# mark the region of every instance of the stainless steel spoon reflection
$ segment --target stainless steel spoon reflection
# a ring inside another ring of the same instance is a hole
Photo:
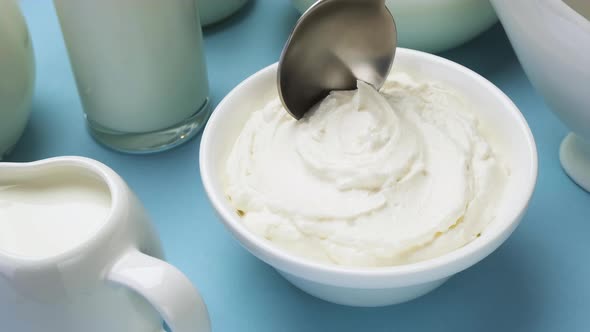
[[[277,79],[279,94],[283,104],[287,110],[294,118],[299,119],[318,102],[334,90],[355,90],[357,79],[366,82],[378,89],[383,85],[393,63],[397,41],[397,33],[393,17],[385,5],[385,0],[320,0],[308,9],[298,21],[283,50],[279,63]]]

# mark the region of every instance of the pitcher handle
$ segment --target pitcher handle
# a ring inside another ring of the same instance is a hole
[[[107,280],[116,284],[132,289],[146,299],[160,314],[172,332],[210,332],[210,321],[206,306],[198,292],[185,275],[173,266],[166,262],[147,255],[135,249],[130,249],[118,259],[107,274]],[[150,275],[146,277],[146,271],[149,271]]]

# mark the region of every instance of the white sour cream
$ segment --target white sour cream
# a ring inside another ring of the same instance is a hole
[[[277,96],[262,109],[254,111],[242,130],[227,160],[225,181],[226,193],[250,230],[292,253],[323,262],[346,266],[387,266],[409,263],[441,255],[463,246],[476,238],[492,220],[508,175],[479,129],[477,120],[464,99],[452,90],[434,82],[420,82],[406,74],[397,72],[391,75],[380,93],[363,82],[358,82],[358,90],[333,92],[299,121],[295,121],[283,108]]]

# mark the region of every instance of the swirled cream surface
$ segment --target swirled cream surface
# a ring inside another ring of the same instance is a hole
[[[323,262],[346,266],[384,266],[404,264],[439,256],[463,246],[476,238],[493,219],[508,173],[498,160],[490,144],[482,134],[477,120],[465,99],[454,91],[436,82],[420,81],[407,74],[398,72],[391,75],[380,92],[362,82],[358,82],[358,90],[333,92],[298,122],[284,110],[278,96],[263,108],[253,112],[243,128],[227,160],[225,184],[227,196],[251,231],[292,253]]]

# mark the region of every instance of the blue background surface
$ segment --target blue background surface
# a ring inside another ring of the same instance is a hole
[[[151,213],[170,261],[186,273],[200,290],[209,308],[214,331],[298,331],[590,331],[590,195],[571,182],[561,170],[558,159],[558,147],[567,130],[549,110],[526,78],[501,27],[497,25],[474,41],[442,55],[475,70],[500,87],[519,107],[529,122],[538,145],[540,166],[538,185],[528,212],[519,228],[502,247],[482,262],[453,278],[441,288],[417,300],[404,304],[381,308],[354,308],[335,305],[314,298],[293,287],[272,269],[242,249],[216,219],[202,188],[198,168],[198,150],[201,136],[169,152],[144,156],[125,155],[108,150],[96,144],[86,132],[80,103],[52,3],[47,0],[23,0],[22,5],[34,42],[37,66],[37,77],[32,116],[24,136],[8,161],[31,161],[59,155],[82,155],[102,161],[123,176]],[[278,59],[282,47],[298,15],[287,0],[259,0],[251,3],[230,20],[205,30],[207,60],[213,100],[216,105],[238,82]]]

